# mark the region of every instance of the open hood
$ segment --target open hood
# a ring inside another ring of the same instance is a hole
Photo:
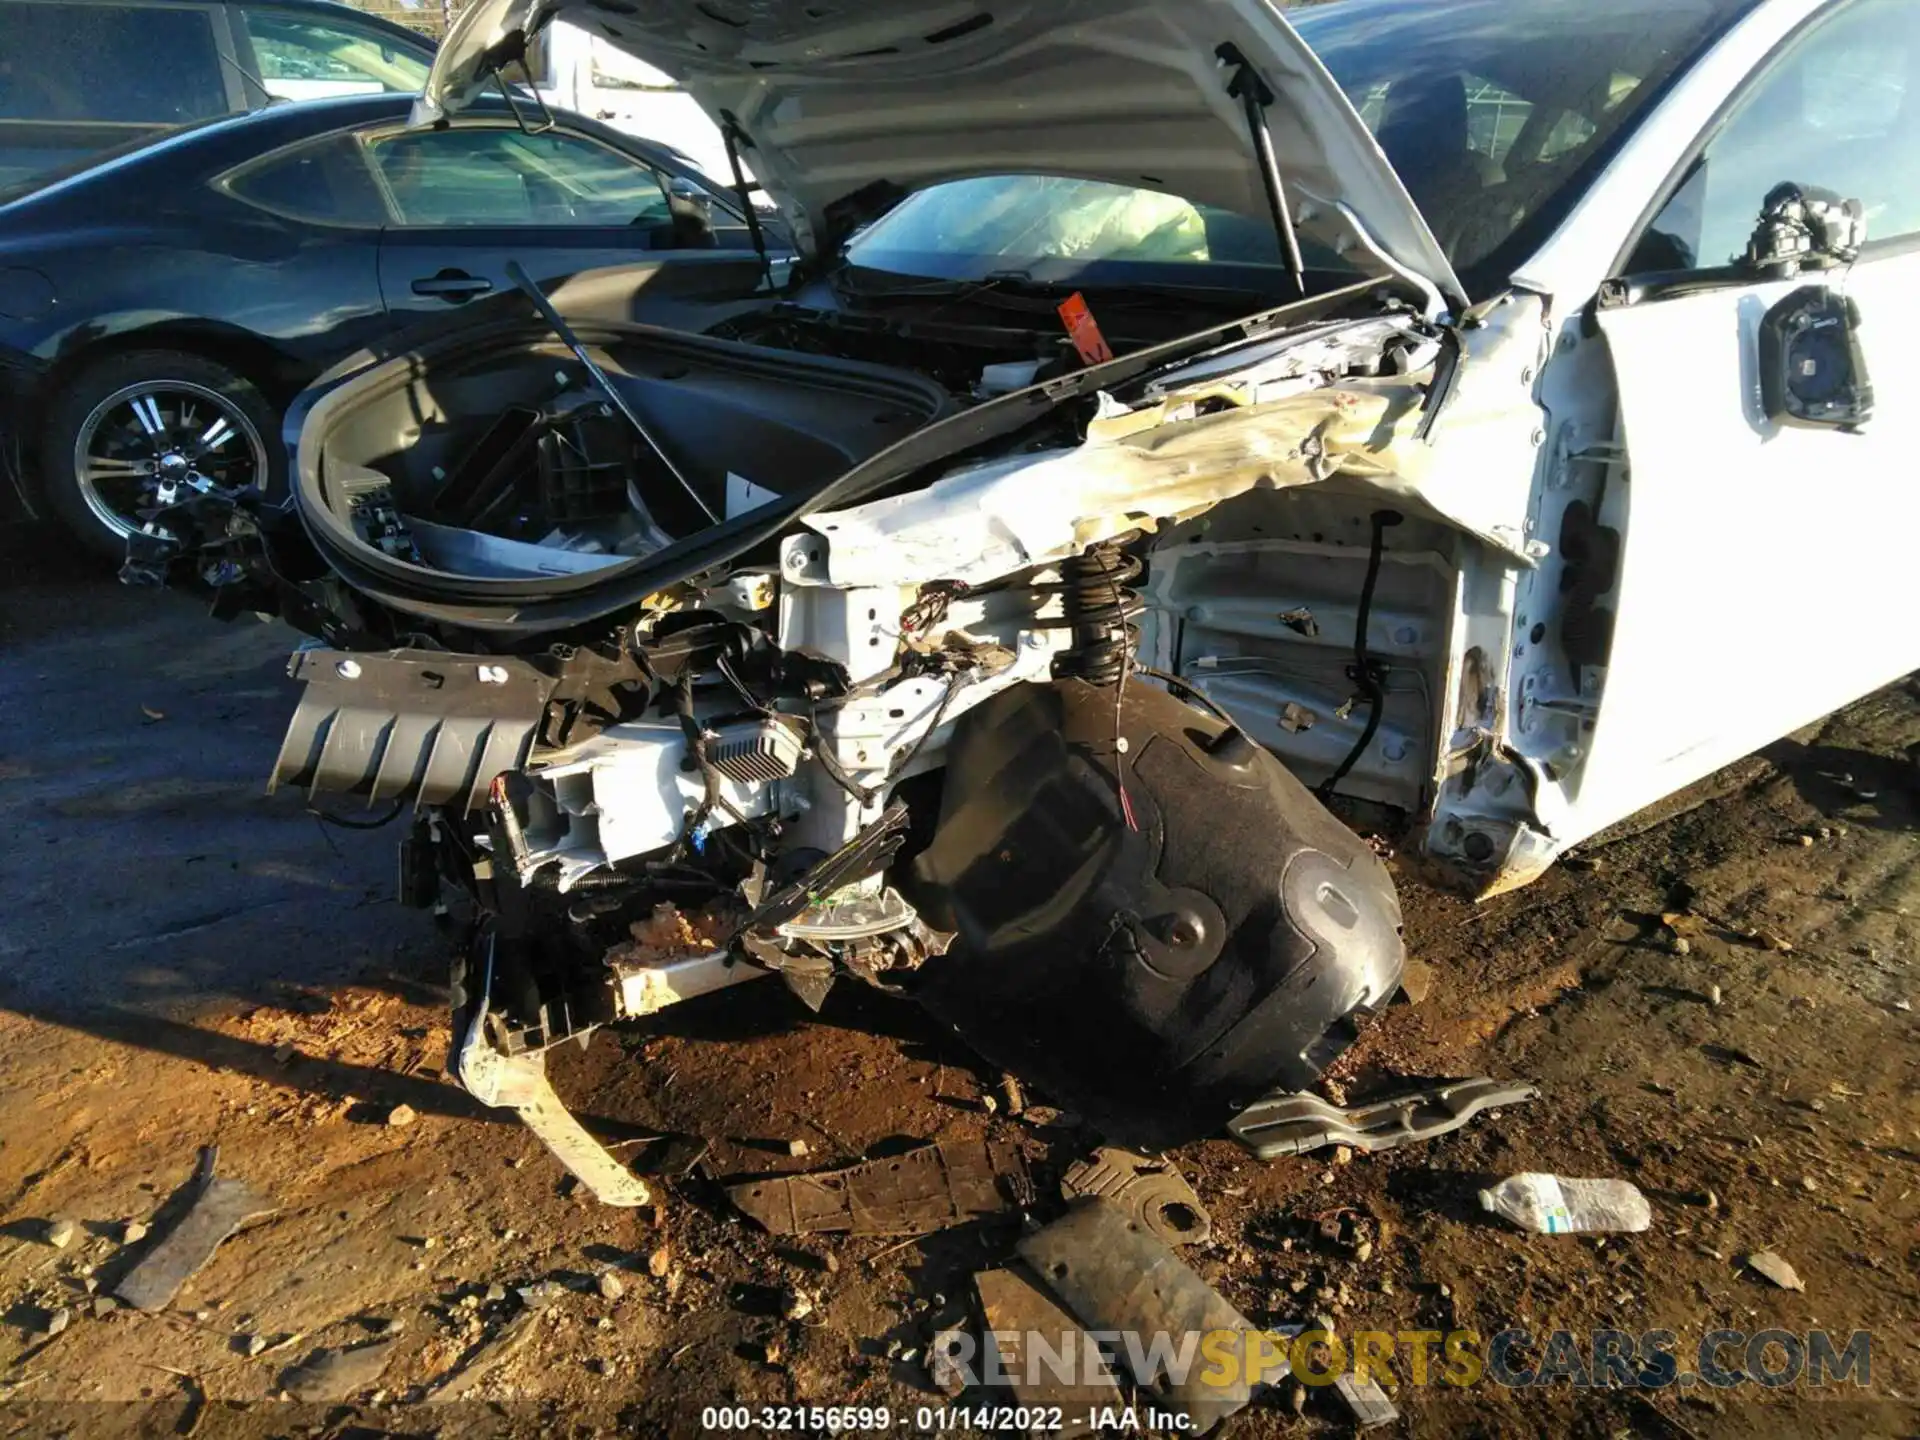
[[[433,121],[475,99],[495,67],[517,61],[529,39],[558,16],[679,79],[718,123],[737,122],[746,162],[770,192],[787,203],[803,250],[831,234],[833,206],[869,186],[887,182],[907,190],[981,174],[1048,173],[1158,189],[1255,218],[1270,214],[1260,159],[1240,94],[1248,83],[1266,103],[1267,127],[1295,221],[1355,246],[1354,263],[1400,269],[1457,307],[1465,298],[1448,259],[1340,87],[1269,0],[707,0],[477,0],[458,20],[437,57],[415,120]]]

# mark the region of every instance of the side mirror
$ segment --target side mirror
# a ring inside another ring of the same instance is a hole
[[[713,221],[712,199],[697,187],[684,180],[676,179],[668,185],[669,206],[676,248],[691,249],[712,248],[717,244]]]
[[[1789,279],[1809,270],[1825,270],[1853,264],[1867,240],[1864,207],[1858,199],[1845,199],[1828,190],[1789,182],[1775,187],[1766,197],[1744,261],[1750,269],[1776,278]]]
[[[1862,319],[1856,302],[1823,286],[1806,286],[1785,298],[1764,317],[1759,331],[1760,375],[1764,408],[1768,418],[1783,426],[1855,431],[1872,417],[1873,390],[1857,334]]]

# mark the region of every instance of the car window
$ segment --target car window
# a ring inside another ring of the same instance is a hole
[[[531,135],[509,128],[456,128],[389,135],[371,141],[371,153],[404,224],[436,226],[613,226],[666,224],[672,218],[667,195],[655,171],[597,142],[559,132]]]
[[[1525,128],[1533,109],[1531,103],[1493,81],[1469,73],[1464,76],[1467,110],[1467,142],[1470,150],[1495,166],[1504,161]]]
[[[230,108],[210,13],[205,9],[119,5],[23,3],[0,0],[0,120],[176,124],[225,113]]]
[[[335,135],[298,145],[252,163],[225,177],[222,183],[237,198],[276,214],[308,222],[373,229],[387,224],[389,217],[358,140],[353,135]]]
[[[1566,216],[1598,171],[1672,82],[1753,5],[1753,0],[1343,0],[1336,4],[1291,8],[1290,18],[1360,113],[1473,296],[1497,290]]]
[[[430,70],[430,58],[382,33],[362,26],[259,8],[241,11],[253,50],[255,71],[268,93],[278,99],[300,100],[343,95],[420,91]]]
[[[1854,0],[1804,35],[1761,75],[1708,145],[1640,242],[1628,267],[1630,272],[1723,267],[1744,256],[1767,194],[1785,181],[1823,188],[1864,203],[1869,243],[1920,235],[1920,99],[1915,92],[1920,53],[1920,7],[1907,0]]]
[[[1128,270],[1127,279],[1210,284],[1202,267],[1231,265],[1279,270],[1283,262],[1271,220],[1198,204],[1172,194],[1100,181],[1035,175],[1003,175],[943,183],[912,195],[857,236],[846,249],[849,262],[870,269],[948,279],[974,279],[1031,266],[1064,264],[1071,268],[1118,266]],[[1310,269],[1352,270],[1348,263],[1302,232],[1303,249]]]

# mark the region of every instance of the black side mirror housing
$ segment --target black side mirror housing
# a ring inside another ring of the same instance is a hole
[[[1796,290],[1769,311],[1759,329],[1760,371],[1763,405],[1768,418],[1779,424],[1801,428],[1857,430],[1872,417],[1873,390],[1858,336],[1861,314],[1854,300],[1818,284]]]

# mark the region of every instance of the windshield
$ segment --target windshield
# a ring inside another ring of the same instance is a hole
[[[1491,294],[1544,239],[1666,86],[1758,0],[1338,0],[1289,12],[1289,18],[1335,77],[1381,145],[1471,295]]]
[[[845,254],[854,266],[894,273],[972,282],[1013,272],[1038,284],[1071,284],[1090,288],[1144,284],[1281,295],[1291,286],[1272,221],[1192,203],[1173,194],[1098,181],[1035,175],[1003,175],[943,183],[912,195],[854,239]],[[1358,273],[1327,246],[1302,237],[1308,270],[1329,272],[1342,284]]]

